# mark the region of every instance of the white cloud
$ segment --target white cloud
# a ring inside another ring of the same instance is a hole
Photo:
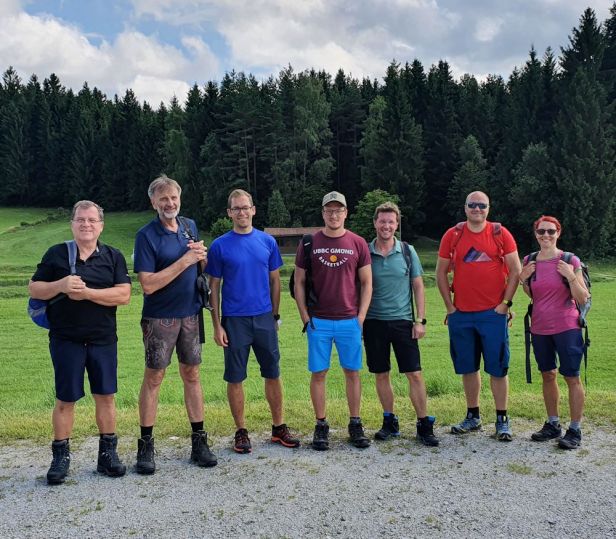
[[[185,50],[163,43],[157,38],[129,29],[118,35],[112,43],[104,40],[97,45],[93,44],[78,27],[62,20],[48,15],[35,16],[23,12],[13,15],[0,17],[0,64],[6,68],[11,64],[25,80],[34,72],[42,79],[52,73],[57,74],[63,85],[78,90],[86,80],[91,87],[96,86],[107,93],[123,95],[127,88],[132,87],[138,99],[148,101],[155,107],[162,101],[168,102],[174,94],[183,102],[189,87],[188,81],[194,80],[197,72],[215,76],[219,69],[217,60],[207,45],[199,37],[189,36],[182,40]]]
[[[495,18],[485,17],[478,20],[476,26],[474,36],[477,41],[484,42],[492,41],[498,34],[504,22],[501,18]]]

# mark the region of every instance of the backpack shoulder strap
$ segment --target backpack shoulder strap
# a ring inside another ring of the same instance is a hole
[[[563,251],[560,258],[566,263],[571,265],[571,261],[574,255],[573,253],[569,252],[565,252]]]
[[[190,227],[190,226],[185,217],[177,215],[177,219],[180,226],[188,237],[193,241],[196,242],[197,240]]]
[[[64,242],[67,246],[68,254],[68,258],[70,270],[71,275],[76,275],[76,268],[77,250],[77,246],[75,240],[69,240]]]
[[[411,278],[412,274],[412,258],[410,245],[406,241],[402,241],[402,250],[403,254],[407,267],[407,273]]]
[[[312,246],[313,238],[312,234],[304,234],[302,238],[302,242],[304,254],[304,259],[305,269],[310,272],[311,269],[311,250]]]

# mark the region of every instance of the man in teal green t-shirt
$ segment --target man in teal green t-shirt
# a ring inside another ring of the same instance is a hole
[[[427,415],[427,394],[421,370],[418,340],[425,335],[425,299],[422,275],[423,270],[414,248],[397,240],[395,235],[400,219],[400,210],[396,204],[387,201],[376,208],[374,218],[376,237],[369,245],[372,262],[373,295],[363,328],[364,343],[369,371],[375,374],[377,393],[384,411],[382,428],[375,433],[375,439],[384,440],[400,434],[398,419],[394,413],[394,396],[389,373],[391,368],[390,355],[392,345],[400,373],[404,373],[409,381],[411,401],[417,416],[417,439],[427,446],[437,446],[440,442],[434,435],[433,427],[435,418]],[[416,318],[413,309],[413,299],[416,307]]]

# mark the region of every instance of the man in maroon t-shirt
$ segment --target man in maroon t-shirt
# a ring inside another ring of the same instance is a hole
[[[372,290],[371,259],[367,243],[363,238],[345,229],[344,225],[347,214],[347,206],[345,196],[335,191],[323,196],[322,210],[325,227],[313,236],[310,251],[310,268],[313,286],[318,301],[308,309],[305,295],[306,267],[303,243],[299,244],[296,255],[295,282],[294,292],[300,316],[305,325],[308,338],[308,369],[312,373],[310,387],[311,397],[316,417],[316,423],[312,446],[315,450],[327,450],[329,446],[329,426],[326,420],[325,382],[330,363],[332,347],[334,341],[345,377],[347,398],[350,416],[348,428],[351,443],[357,448],[367,448],[371,441],[365,436],[360,417],[361,387],[359,374],[362,364],[362,327],[371,300]]]

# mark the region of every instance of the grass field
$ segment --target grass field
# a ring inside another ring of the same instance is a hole
[[[0,314],[0,349],[2,353],[2,375],[0,379],[0,442],[21,439],[47,439],[51,434],[50,415],[54,401],[53,372],[49,358],[47,332],[31,323],[26,313],[27,282],[47,246],[70,238],[67,219],[26,226],[19,225],[46,219],[47,211],[0,209],[0,296],[4,304]],[[614,338],[610,298],[616,297],[616,266],[603,263],[590,265],[593,278],[593,309],[590,316],[591,347],[589,353],[587,418],[598,424],[616,424],[616,365],[614,361]],[[442,323],[444,311],[438,292],[432,284],[437,243],[425,239],[417,244],[420,257],[426,271],[428,332],[421,344],[423,367],[429,394],[429,410],[442,426],[459,420],[465,409],[460,379],[454,374],[449,357],[447,331]],[[287,291],[287,281],[292,261],[289,257],[283,274],[282,325],[280,333],[281,369],[285,390],[285,406],[288,424],[303,433],[312,431],[313,415],[309,395],[309,374],[306,368],[306,345],[295,305]],[[138,284],[134,284],[131,305],[118,309],[119,351],[118,432],[135,435],[138,431],[137,401],[143,370],[143,353],[139,324],[142,301]],[[544,411],[538,373],[534,372],[532,386],[525,383],[522,317],[528,303],[520,291],[514,300],[517,316],[510,331],[511,351],[510,381],[511,385],[510,413],[514,417],[542,421]],[[231,434],[233,425],[226,398],[226,387],[222,379],[223,365],[222,351],[209,339],[211,325],[207,319],[206,330],[208,341],[204,347],[202,377],[206,403],[206,427],[215,435]],[[182,387],[174,358],[161,392],[157,432],[162,435],[187,433],[188,426],[183,405]],[[153,215],[146,212],[137,214],[119,213],[107,215],[102,240],[121,249],[129,262],[135,231]],[[266,430],[271,423],[256,362],[251,361],[249,376],[245,384],[247,396],[247,419],[251,430]],[[347,424],[347,410],[342,374],[334,359],[328,381],[328,417],[337,427]],[[371,377],[364,369],[362,416],[368,429],[379,427],[381,413]],[[92,398],[88,396],[77,405],[75,436],[95,433]],[[393,377],[397,398],[398,411],[405,429],[409,429],[414,416],[408,401],[406,379],[396,373]],[[493,406],[488,385],[484,378],[482,409],[486,418],[492,418]],[[563,397],[561,416],[568,417],[566,401]]]

